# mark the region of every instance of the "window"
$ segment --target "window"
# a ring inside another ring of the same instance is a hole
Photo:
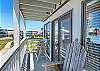
[[[96,2],[98,3],[95,3],[91,5],[87,6],[87,16],[86,14],[87,18],[86,21],[87,19],[87,36],[86,34],[87,37],[85,38],[90,38],[90,41],[94,43],[100,44],[100,7],[99,6],[100,2]],[[96,5],[96,6],[95,7],[95,5]]]
[[[60,49],[61,57],[64,58],[65,56],[65,51],[69,43],[71,43],[72,39],[72,10],[68,12],[66,13],[68,14],[66,14],[61,17],[60,18]]]
[[[44,25],[44,29],[45,33],[44,31],[44,36],[47,40],[46,46],[47,44],[47,50],[46,50],[49,57],[50,57],[50,52],[51,54],[50,47],[50,22],[48,22],[48,23]]]
[[[85,32],[81,34],[86,37],[83,37],[83,40],[85,40],[85,46],[87,50],[87,57],[86,66],[85,66],[87,71],[92,71],[90,70],[95,71],[96,71],[100,70],[100,60],[99,62],[100,58],[99,60],[100,56],[100,0],[89,0],[84,2],[83,0],[82,7],[83,5],[82,9],[83,7],[82,12],[83,10],[82,15],[83,16],[82,21],[83,21],[82,25],[85,25],[81,27],[85,29],[81,29],[84,30],[85,30]]]
[[[49,22],[46,26],[47,30],[46,36],[47,40],[47,53],[50,57],[50,24]]]
[[[52,24],[52,30],[53,28],[52,33],[52,41],[53,43],[52,42],[53,55],[53,60],[56,60],[57,61],[59,56],[58,49],[59,51],[58,42],[58,19],[57,19],[53,21]]]

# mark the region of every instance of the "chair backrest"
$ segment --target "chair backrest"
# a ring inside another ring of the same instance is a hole
[[[82,71],[85,63],[86,56],[86,52],[84,47],[82,47],[78,41],[79,40],[75,40],[75,42],[72,42],[66,49],[66,54],[64,63],[63,67],[63,71]]]

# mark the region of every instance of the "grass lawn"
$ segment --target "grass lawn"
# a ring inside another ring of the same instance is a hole
[[[7,39],[3,40],[0,40],[0,50],[4,48],[4,46],[9,42],[13,40],[11,39]]]

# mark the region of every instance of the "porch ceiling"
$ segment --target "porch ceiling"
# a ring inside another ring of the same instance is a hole
[[[42,21],[43,20],[51,14],[55,8],[55,7],[58,3],[59,6],[61,0],[20,0],[20,9],[26,21],[27,20],[38,20]]]

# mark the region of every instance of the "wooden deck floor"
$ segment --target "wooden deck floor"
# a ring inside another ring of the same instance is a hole
[[[33,70],[30,71],[44,71],[44,68],[41,66],[45,63],[46,63],[50,62],[48,58],[44,56],[40,56],[37,62],[36,57],[34,53],[33,54],[33,64],[31,67],[32,69],[32,66],[34,67]],[[30,60],[30,62],[31,62],[31,61]]]

